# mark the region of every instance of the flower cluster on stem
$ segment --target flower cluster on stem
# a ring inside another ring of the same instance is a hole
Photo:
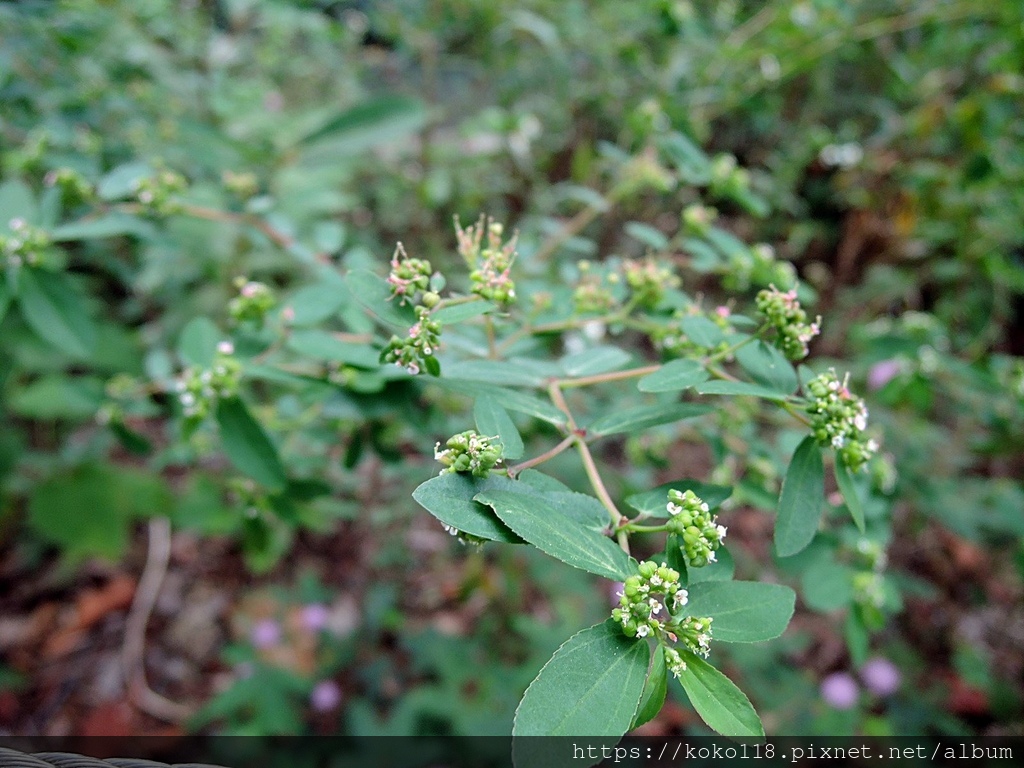
[[[716,553],[725,537],[727,531],[726,527],[717,524],[717,518],[710,513],[709,505],[691,490],[681,492],[673,489],[668,491],[668,503],[666,508],[671,517],[667,525],[669,531],[679,536],[682,550],[689,567],[701,567],[716,561]]]
[[[237,394],[241,375],[241,365],[234,356],[234,348],[230,341],[222,341],[218,346],[216,355],[210,369],[187,368],[175,384],[178,399],[187,420],[194,422],[202,421],[212,410],[219,399],[231,397]]]
[[[393,335],[383,354],[384,361],[394,363],[403,367],[411,374],[416,375],[430,365],[430,360],[436,360],[433,356],[440,342],[441,322],[430,317],[430,309],[424,306],[417,306],[415,310],[418,320],[410,329],[406,339]]]
[[[632,298],[636,305],[644,308],[653,309],[659,304],[663,297],[666,289],[678,287],[679,279],[670,268],[659,264],[652,259],[640,260],[628,260],[623,264],[626,282],[632,291]]]
[[[5,258],[8,265],[14,267],[25,265],[33,266],[39,264],[43,256],[51,244],[51,240],[47,232],[39,228],[29,225],[24,219],[15,218],[10,220],[8,225],[11,232],[10,236],[0,235],[0,252]]]
[[[612,617],[622,628],[624,634],[631,638],[653,637],[665,645],[667,663],[674,675],[679,676],[687,667],[679,651],[670,645],[677,643],[689,652],[707,657],[710,650],[712,618],[686,617],[675,618],[672,614],[688,602],[688,592],[679,585],[680,573],[664,564],[659,565],[652,561],[644,561],[639,564],[638,573],[627,578],[623,584],[623,591],[619,601],[620,607],[613,609]]]
[[[875,439],[865,439],[868,411],[863,399],[852,394],[848,388],[848,375],[841,383],[833,369],[818,376],[807,384],[807,390],[812,399],[806,410],[811,417],[811,432],[822,446],[830,446],[836,450],[850,470],[856,472],[874,455],[878,448]]]
[[[785,293],[772,286],[759,292],[756,298],[757,309],[775,329],[776,333],[775,345],[784,353],[787,358],[794,361],[803,359],[809,352],[808,344],[820,331],[821,316],[818,316],[814,322],[808,323],[807,315],[799,303],[795,288]]]
[[[428,292],[432,270],[430,262],[426,260],[408,257],[403,245],[399,241],[390,263],[391,269],[387,282],[391,289],[392,297],[399,297],[399,304],[404,304],[406,300],[413,301],[417,292]]]
[[[515,285],[510,276],[511,267],[516,255],[515,249],[517,237],[515,233],[504,245],[502,239],[504,229],[502,224],[481,216],[477,223],[463,229],[457,217],[455,223],[458,249],[470,270],[471,291],[482,298],[506,305],[515,299]]]
[[[479,435],[475,430],[468,430],[453,436],[446,441],[444,450],[439,441],[435,446],[435,459],[445,467],[440,473],[469,473],[476,477],[486,477],[493,468],[502,461],[501,446],[495,442],[497,438]]]
[[[152,175],[138,180],[134,185],[134,192],[139,203],[146,208],[149,213],[158,216],[166,216],[182,210],[179,195],[187,189],[188,184],[186,178],[175,171],[164,169]]]
[[[247,322],[262,326],[267,313],[277,303],[273,292],[265,283],[250,281],[240,277],[236,281],[236,285],[239,291],[238,295],[230,301],[228,308],[231,318],[236,324]]]

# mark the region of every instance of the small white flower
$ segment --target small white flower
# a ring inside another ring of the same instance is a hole
[[[637,629],[637,636],[641,638],[646,637],[650,632],[650,627],[646,624],[641,624]]]
[[[720,542],[726,538],[727,530],[725,526],[721,525],[717,525],[717,531]]]
[[[832,438],[831,444],[833,448],[838,449],[842,448],[845,443],[845,437],[842,435],[837,435]]]
[[[234,347],[233,343],[227,340],[225,340],[218,343],[217,348],[218,353],[225,355],[232,355],[234,352]]]

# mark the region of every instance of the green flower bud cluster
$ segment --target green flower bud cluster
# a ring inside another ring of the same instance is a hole
[[[733,197],[748,191],[750,182],[749,173],[746,169],[738,167],[736,159],[732,154],[719,154],[712,161],[710,187],[712,194],[723,197]]]
[[[760,291],[756,298],[756,305],[758,310],[776,330],[775,346],[781,350],[787,358],[794,361],[802,359],[808,355],[808,344],[820,331],[821,316],[812,323],[807,324],[807,315],[799,303],[795,289],[783,293],[771,285],[771,288]]]
[[[212,366],[208,369],[187,368],[177,382],[176,387],[178,399],[186,419],[192,422],[200,422],[210,414],[219,399],[231,397],[237,394],[241,375],[241,365],[235,357],[233,344],[227,340],[219,343]]]
[[[813,434],[821,446],[831,446],[839,453],[850,470],[856,472],[873,456],[879,447],[874,439],[865,439],[864,431],[867,425],[868,411],[864,401],[850,392],[847,385],[848,376],[840,383],[834,370],[820,375],[808,383],[807,390],[812,399],[806,410],[812,419],[811,428]]]
[[[739,249],[729,254],[729,264],[722,278],[723,286],[732,291],[747,291],[752,285],[767,286],[775,284],[792,287],[797,281],[796,271],[791,263],[777,258],[773,247],[765,243],[758,243],[747,249]]]
[[[501,462],[501,445],[494,442],[497,438],[482,436],[472,429],[453,436],[447,440],[445,449],[441,449],[440,441],[435,446],[435,459],[446,467],[440,473],[469,473],[477,477],[486,477],[493,468]]]
[[[276,299],[272,290],[265,283],[250,281],[240,277],[235,282],[240,294],[232,299],[228,308],[230,316],[235,323],[252,323],[258,326],[262,326],[267,313],[276,304]]]
[[[399,304],[404,304],[407,299],[412,301],[418,291],[428,292],[432,270],[430,262],[426,260],[410,258],[407,254],[403,245],[399,241],[391,261],[391,271],[386,281],[391,287],[392,297],[399,297]]]
[[[185,177],[175,171],[164,169],[151,176],[143,178],[135,182],[134,189],[137,201],[146,208],[152,215],[165,216],[178,212],[181,208],[181,203],[177,196],[186,190],[188,185]]]
[[[580,260],[577,265],[581,276],[573,295],[574,306],[576,311],[583,314],[602,314],[614,308],[618,303],[603,275],[592,270],[592,264],[586,260]],[[609,282],[617,279],[617,275],[609,276]]]
[[[34,266],[39,264],[52,242],[48,233],[44,230],[31,226],[21,218],[10,219],[8,226],[11,231],[11,236],[0,235],[0,252],[5,258],[8,265],[12,267],[18,267],[24,265]]]
[[[658,305],[664,296],[666,289],[678,287],[680,283],[678,276],[669,268],[659,264],[652,259],[647,259],[643,261],[627,260],[623,265],[626,282],[633,292],[633,299],[639,307],[653,309]]]
[[[620,607],[612,610],[612,618],[621,625],[624,633],[629,637],[646,637],[650,635],[660,636],[672,620],[668,615],[664,620],[657,618],[666,607],[663,601],[669,602],[673,611],[686,604],[689,593],[679,585],[680,573],[664,564],[659,565],[651,561],[644,561],[639,564],[639,574],[630,576],[623,582],[623,592],[620,598]]]
[[[673,489],[668,491],[668,503],[666,508],[670,515],[668,530],[680,537],[682,550],[689,567],[702,567],[716,560],[716,553],[727,533],[726,527],[717,524],[717,518],[710,513],[709,505],[691,490],[681,492]]]
[[[221,181],[225,189],[244,201],[251,198],[257,194],[259,190],[259,183],[256,175],[251,172],[237,172],[229,170],[224,170],[221,176]]]
[[[424,306],[417,306],[415,309],[418,320],[410,329],[407,337],[403,339],[397,336],[392,337],[382,356],[383,360],[403,367],[411,374],[416,375],[432,364],[427,361],[433,359],[436,367],[436,360],[433,356],[440,342],[441,323],[430,317],[430,310]]]
[[[668,643],[678,643],[687,651],[707,657],[710,649],[712,619],[688,616],[677,619],[670,615],[688,602],[688,591],[679,586],[680,574],[663,563],[659,565],[650,560],[639,563],[638,574],[628,577],[623,584],[623,591],[620,597],[620,607],[613,609],[612,617],[622,628],[625,635],[631,638],[654,637],[664,645],[667,665],[677,678],[686,668],[686,664],[678,650]],[[659,619],[664,610],[666,616]]]
[[[690,234],[697,236],[704,236],[709,233],[713,222],[717,217],[718,213],[715,208],[696,203],[688,206],[681,212],[681,221],[686,231]]]
[[[671,172],[662,165],[653,149],[653,147],[633,157],[620,168],[619,177],[616,187],[616,192],[618,196],[626,197],[649,190],[662,193],[671,191],[675,183],[675,178]]]
[[[515,285],[510,276],[511,267],[516,255],[515,248],[517,235],[513,235],[506,243],[502,244],[503,225],[488,218],[481,216],[477,223],[463,230],[457,216],[455,222],[458,250],[470,269],[471,291],[482,298],[502,304],[508,304],[515,300]],[[486,245],[483,239],[486,232]]]
[[[57,186],[67,197],[80,201],[90,200],[94,193],[94,187],[80,172],[70,168],[60,168],[48,172],[43,180],[46,185],[52,187]]]

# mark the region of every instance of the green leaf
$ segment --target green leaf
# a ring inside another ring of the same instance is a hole
[[[237,469],[273,491],[280,491],[288,480],[279,454],[262,427],[251,414],[243,401],[237,398],[220,400],[217,406],[216,416],[225,453]]]
[[[351,155],[383,142],[391,141],[419,130],[426,121],[426,109],[421,99],[400,95],[383,95],[350,107],[331,119],[324,125],[301,140],[301,144],[323,143],[328,144],[332,153]]]
[[[681,673],[679,679],[691,704],[703,720],[713,730],[727,737],[763,737],[765,732],[757,714],[746,695],[722,673],[703,659],[688,651],[679,650],[688,668]]]
[[[519,482],[526,484],[542,492],[572,492],[570,488],[557,479],[539,471],[531,468],[525,470],[518,475]]]
[[[625,224],[623,228],[626,234],[655,251],[662,251],[667,249],[669,241],[665,234],[660,230],[653,226],[642,222],[630,221]]]
[[[865,529],[865,522],[864,509],[857,490],[857,485],[853,475],[842,456],[837,451],[834,462],[834,476],[847,508],[859,530],[863,533]]]
[[[94,377],[71,377],[55,374],[45,376],[23,387],[17,388],[11,393],[9,401],[10,408],[13,412],[26,417],[45,420],[54,419],[82,420],[92,418],[104,400],[104,388],[102,380]]]
[[[599,374],[617,370],[628,364],[632,359],[631,355],[618,347],[612,346],[600,346],[564,357],[561,361],[562,368],[567,376],[580,377]]]
[[[6,281],[2,275],[0,275],[0,322],[2,322],[12,301],[11,293]]]
[[[483,395],[476,398],[474,406],[474,420],[479,433],[486,436],[497,436],[502,444],[504,458],[513,460],[521,457],[524,450],[523,442],[518,430],[507,412],[495,398],[489,395]]]
[[[738,348],[735,354],[737,362],[756,382],[782,394],[789,395],[796,391],[798,384],[797,374],[792,365],[778,349],[761,341]]]
[[[663,707],[667,692],[668,677],[664,651],[664,647],[660,643],[655,649],[637,713],[629,729],[632,730],[654,719]]]
[[[715,581],[731,581],[735,573],[735,562],[733,556],[726,547],[720,546],[716,553],[716,560],[702,567],[688,569],[687,574],[687,584],[693,584]]]
[[[209,318],[198,316],[190,320],[183,329],[178,341],[178,354],[186,364],[205,369],[212,366],[217,350],[217,346],[223,337],[219,328]]]
[[[172,498],[165,484],[158,476],[137,470],[96,465],[83,465],[66,474],[55,476],[35,488],[29,500],[27,522],[39,537],[62,548],[72,560],[96,555],[114,560],[123,553],[128,541],[129,527],[133,519],[145,516],[167,514]]]
[[[677,132],[673,132],[657,137],[656,144],[667,160],[675,166],[683,182],[694,185],[703,185],[709,182],[711,178],[711,161],[703,151],[697,145],[684,135]]]
[[[440,308],[431,313],[432,318],[446,324],[456,324],[494,311],[498,308],[493,302],[478,300]]]
[[[637,432],[658,425],[702,416],[714,411],[711,407],[699,404],[674,402],[647,406],[634,407],[611,413],[598,419],[587,427],[587,432],[597,436],[604,436],[621,433]]]
[[[52,239],[56,242],[61,242],[96,239],[125,235],[132,235],[142,237],[152,236],[155,232],[154,228],[149,223],[131,215],[120,213],[114,213],[103,216],[85,219],[65,224],[54,229],[51,233]]]
[[[779,556],[786,557],[798,553],[812,541],[817,531],[824,505],[824,468],[820,449],[813,436],[806,436],[795,451],[782,486],[774,535],[775,546]]]
[[[642,695],[649,664],[650,653],[647,641],[627,639],[615,622],[608,620],[571,636],[555,653],[528,688],[516,711],[512,737],[539,736],[598,736],[621,737],[630,727]],[[517,766],[533,764],[521,759],[520,747],[538,745],[536,741],[514,742]],[[549,750],[551,745],[543,744],[542,749]]]
[[[412,495],[413,499],[444,524],[480,538],[507,543],[519,543],[523,540],[497,518],[490,508],[474,500],[475,495],[490,489],[515,489],[517,484],[513,481],[498,476],[475,478],[468,474],[446,473],[426,481],[416,488]]]
[[[110,201],[122,199],[135,193],[139,181],[153,174],[153,169],[148,164],[141,162],[133,162],[118,166],[101,178],[97,186],[97,193],[101,200]]]
[[[96,335],[95,326],[88,315],[78,294],[73,288],[65,275],[27,267],[20,272],[19,300],[21,312],[29,325],[40,337],[73,357],[82,358],[90,356],[94,350]]]
[[[299,327],[316,325],[336,315],[346,302],[352,298],[344,283],[338,281],[313,284],[299,289],[289,297],[284,306],[290,308],[294,314],[290,321],[291,325]]]
[[[634,568],[628,555],[607,537],[562,514],[546,500],[517,491],[493,490],[476,494],[475,500],[491,506],[500,519],[521,537],[553,557],[574,567],[621,582],[632,573]]]
[[[788,587],[776,584],[747,581],[706,581],[691,584],[688,588],[689,599],[685,607],[686,615],[713,618],[712,634],[714,641],[733,642],[759,642],[777,637],[784,632],[794,611],[795,593]]]
[[[316,360],[335,362],[366,369],[375,370],[380,367],[379,359],[380,351],[369,345],[342,341],[332,334],[318,329],[301,329],[293,331],[288,337],[287,347],[293,351]]]
[[[446,378],[485,382],[491,382],[500,381],[503,385],[512,386],[541,386],[544,382],[544,378],[524,367],[507,361],[487,360],[466,360],[446,365]]]
[[[671,392],[684,390],[706,381],[710,376],[701,363],[695,360],[678,359],[664,364],[655,372],[640,379],[637,385],[639,390],[643,392]]]
[[[697,385],[696,390],[699,394],[718,395],[751,396],[777,401],[786,401],[788,396],[758,384],[739,381],[712,380]]]
[[[712,510],[721,505],[732,493],[731,487],[708,484],[696,480],[680,479],[660,485],[653,489],[627,497],[625,501],[629,506],[648,517],[667,518],[669,514],[666,508],[668,501],[667,495],[670,490],[677,490],[681,492],[691,490],[705,501]]]
[[[853,584],[856,570],[848,565],[836,562],[830,552],[824,554],[807,567],[801,575],[801,599],[812,610],[825,613],[849,606],[854,599]]]
[[[34,194],[31,188],[19,179],[11,179],[0,184],[0,231],[8,231],[12,219],[21,219],[32,226],[38,223],[38,208]]]
[[[495,397],[506,409],[526,414],[556,425],[566,424],[566,415],[549,402],[531,394],[475,381],[445,377],[431,383],[457,393],[472,397],[486,394]]]
[[[699,315],[683,317],[679,325],[690,341],[702,347],[713,348],[726,339],[724,332],[719,326],[709,319]]]

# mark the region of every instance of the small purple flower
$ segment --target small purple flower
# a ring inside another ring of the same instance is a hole
[[[867,379],[868,388],[873,391],[879,390],[902,372],[902,366],[899,360],[893,359],[888,359],[877,363],[870,368]]]
[[[318,683],[311,692],[310,701],[312,708],[318,712],[327,712],[336,709],[341,702],[342,694],[339,686],[332,680],[325,680]]]
[[[864,664],[860,671],[861,677],[867,689],[876,695],[884,697],[892,694],[899,688],[901,681],[901,676],[897,667],[888,659],[881,657],[873,657]]]
[[[842,710],[848,710],[856,704],[859,696],[859,687],[854,679],[850,674],[843,672],[831,674],[823,679],[820,686],[820,695],[827,704],[835,709]]]
[[[311,632],[317,632],[323,629],[326,625],[329,619],[329,611],[325,605],[317,603],[303,606],[301,613],[301,622],[304,627]]]
[[[263,649],[269,648],[277,645],[281,639],[281,629],[278,623],[272,619],[262,619],[253,626],[250,636],[253,644],[256,648]]]

